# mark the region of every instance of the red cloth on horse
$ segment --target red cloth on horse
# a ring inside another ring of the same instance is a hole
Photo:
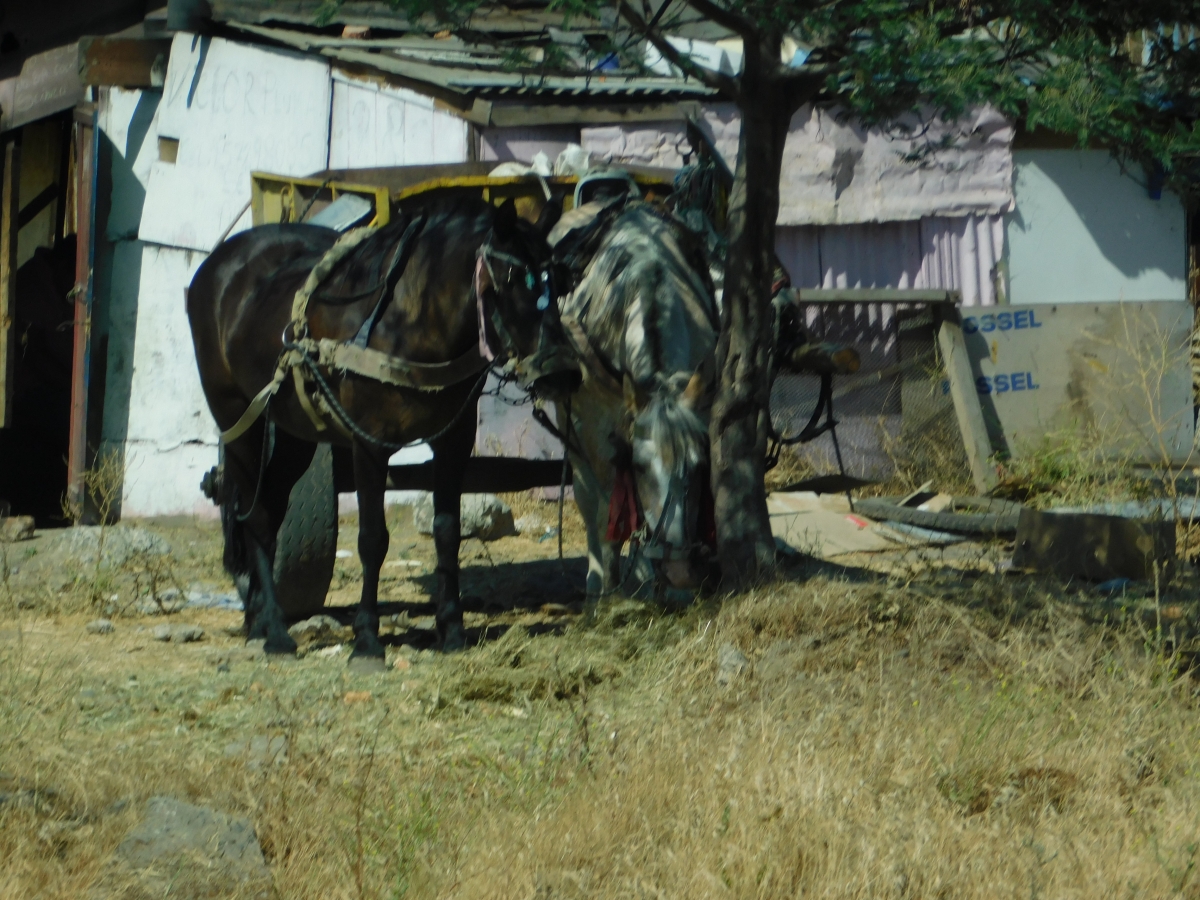
[[[636,488],[632,470],[627,468],[618,468],[610,501],[609,518],[606,533],[606,541],[623,543],[629,540],[639,527]]]

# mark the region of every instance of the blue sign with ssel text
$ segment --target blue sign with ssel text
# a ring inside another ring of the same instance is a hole
[[[964,317],[962,327],[964,334],[973,334],[978,332],[987,333],[995,331],[1006,331],[1042,327],[1042,323],[1036,320],[1036,310],[1029,309],[1001,313]]]

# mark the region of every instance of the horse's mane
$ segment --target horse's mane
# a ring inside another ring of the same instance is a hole
[[[662,389],[653,392],[640,420],[648,425],[650,432],[649,436],[659,448],[667,465],[677,468],[694,468],[707,458],[708,430],[704,422],[694,409],[680,401],[683,388],[687,384],[679,374],[663,380],[677,383],[662,385]]]

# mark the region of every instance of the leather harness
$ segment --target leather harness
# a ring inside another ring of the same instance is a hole
[[[222,442],[229,443],[242,436],[264,412],[290,372],[301,407],[319,432],[327,430],[329,422],[347,438],[351,433],[319,391],[313,392],[307,373],[310,362],[330,371],[355,374],[387,385],[424,391],[438,391],[462,382],[484,370],[490,364],[474,346],[455,359],[441,363],[417,363],[366,346],[371,330],[381,314],[399,276],[391,277],[397,267],[401,274],[412,244],[424,221],[417,217],[406,229],[397,247],[377,304],[353,340],[315,339],[308,334],[308,306],[313,294],[342,260],[376,231],[370,227],[354,229],[341,236],[310,271],[304,283],[294,296],[289,327],[292,337],[279,357],[273,378],[251,401],[247,409],[235,424],[221,433]]]

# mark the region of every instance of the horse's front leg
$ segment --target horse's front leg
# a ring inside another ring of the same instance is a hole
[[[385,666],[385,651],[379,639],[378,592],[379,576],[389,545],[389,538],[384,507],[388,456],[387,451],[365,446],[359,441],[354,441],[353,462],[359,511],[359,526],[358,549],[362,566],[363,584],[359,607],[353,625],[355,640],[350,660],[351,668],[361,671],[382,671]]]
[[[434,445],[434,510],[433,533],[437,557],[438,590],[435,619],[439,647],[444,651],[461,650],[466,644],[459,584],[460,506],[464,471],[473,449],[476,425],[475,416],[463,416],[462,421]]]
[[[595,478],[596,465],[591,460],[582,460],[577,454],[571,453],[575,499],[586,527],[588,551],[588,571],[586,579],[586,599],[590,605],[615,591],[619,585],[619,578],[621,545],[604,539],[608,523],[608,498],[611,494],[611,488],[606,492]],[[604,467],[611,470],[611,464]]]

